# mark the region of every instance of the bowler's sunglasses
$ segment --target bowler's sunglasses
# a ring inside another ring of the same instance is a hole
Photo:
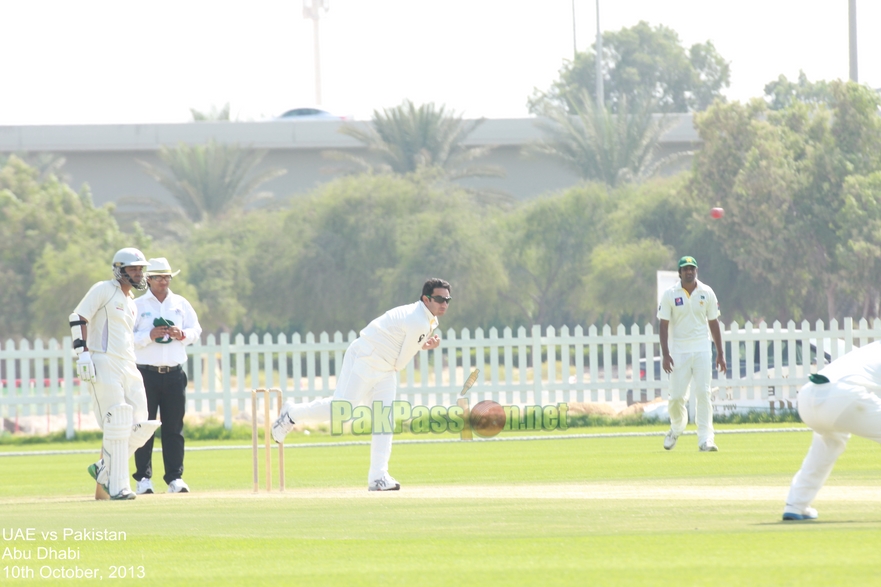
[[[453,297],[446,297],[438,295],[434,295],[432,296],[427,296],[430,298],[438,304],[445,303],[449,304],[451,302],[452,298]]]

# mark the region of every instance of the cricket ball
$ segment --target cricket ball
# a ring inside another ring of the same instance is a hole
[[[506,416],[503,407],[499,404],[490,400],[485,400],[476,404],[470,411],[470,422],[472,430],[479,436],[485,438],[490,438],[496,435],[504,428],[506,421]]]
[[[713,207],[710,212],[710,216],[715,219],[719,219],[723,217],[725,213],[723,208],[719,207]]]

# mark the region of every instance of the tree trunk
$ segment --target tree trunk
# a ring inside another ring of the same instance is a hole
[[[832,319],[836,318],[836,286],[834,282],[830,282],[826,284],[825,292],[827,303],[827,308],[828,318],[827,325]]]

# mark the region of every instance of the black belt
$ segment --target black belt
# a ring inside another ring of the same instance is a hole
[[[170,373],[176,372],[182,370],[182,365],[170,366],[164,366],[142,365],[140,364],[136,366],[140,369],[144,369],[156,372],[161,374]]]

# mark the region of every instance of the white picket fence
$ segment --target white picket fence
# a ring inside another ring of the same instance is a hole
[[[660,371],[658,337],[650,324],[641,329],[636,325],[630,328],[567,328],[497,329],[445,333],[440,349],[420,352],[400,375],[398,398],[416,405],[454,405],[464,381],[475,367],[481,372],[471,392],[472,402],[487,399],[510,405],[546,405],[564,402],[602,402],[623,405],[662,397],[669,383]],[[204,343],[188,346],[188,411],[221,415],[227,428],[250,409],[250,389],[265,387],[282,388],[285,397],[303,401],[332,394],[346,346],[358,336],[337,334],[277,336],[208,335]],[[881,320],[868,321],[845,318],[842,325],[833,319],[826,328],[822,322],[794,324],[731,324],[723,332],[729,369],[727,374],[714,374],[714,402],[766,402],[770,405],[790,406],[808,375],[847,351],[881,338]],[[74,378],[74,361],[69,337],[62,340],[7,342],[0,352],[0,415],[7,430],[14,429],[19,418],[62,416],[69,438],[93,408],[88,388]]]

